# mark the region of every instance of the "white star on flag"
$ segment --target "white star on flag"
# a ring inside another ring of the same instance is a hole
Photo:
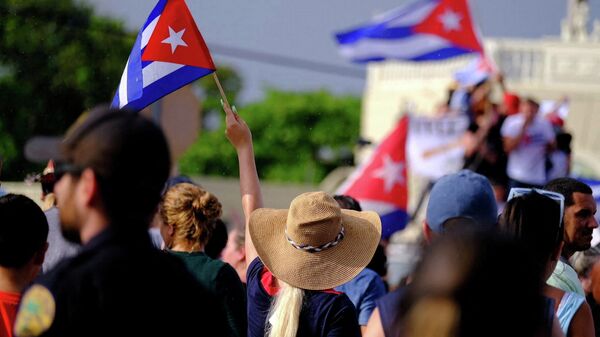
[[[378,178],[384,180],[384,189],[387,194],[393,189],[396,184],[404,184],[403,174],[404,164],[403,162],[395,162],[389,155],[385,155],[383,165],[373,172],[373,177]]]
[[[460,31],[461,29],[461,25],[460,23],[462,19],[462,17],[459,13],[455,12],[450,9],[448,9],[440,16],[439,17],[439,21],[443,24],[444,28],[444,30],[448,32],[456,30],[456,31]]]
[[[182,38],[183,34],[184,34],[186,29],[182,29],[181,31],[177,32],[175,32],[169,25],[169,37],[162,41],[162,43],[166,44],[170,44],[172,53],[173,55],[178,46],[183,46],[187,47],[188,46],[184,40]]]

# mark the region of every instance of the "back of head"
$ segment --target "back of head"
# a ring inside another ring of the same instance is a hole
[[[426,214],[426,221],[428,226],[435,232],[439,233],[445,231],[447,222],[457,222],[453,219],[465,219],[460,224],[469,223],[482,228],[491,228],[495,225],[497,217],[497,206],[492,188],[488,180],[483,176],[469,170],[462,170],[456,173],[444,176],[437,181],[430,192],[430,196]]]
[[[359,202],[354,198],[350,196],[346,195],[335,195],[333,198],[336,200],[340,207],[340,208],[345,209],[357,211],[362,211],[362,208]]]
[[[62,152],[66,161],[82,169],[91,168],[97,177],[101,199],[106,214],[111,222],[129,225],[147,225],[160,199],[162,189],[168,177],[170,168],[170,156],[166,140],[161,130],[152,122],[136,113],[100,107],[91,111],[85,120],[67,135],[63,143]]]
[[[45,215],[37,204],[30,199],[22,195],[8,194],[0,198],[0,266],[10,268],[20,268],[27,264],[31,259],[46,243],[48,234],[48,224]]]
[[[160,204],[159,211],[164,224],[169,226],[173,226],[175,240],[184,240],[190,243],[196,243],[205,245],[214,229],[215,221],[221,216],[222,210],[221,204],[215,196],[198,186],[187,183],[181,183],[173,186],[166,192]]]
[[[546,190],[559,193],[563,195],[565,199],[565,208],[574,205],[573,193],[592,194],[591,188],[586,184],[576,179],[571,178],[567,177],[563,177],[552,180],[545,185],[544,188]]]
[[[548,197],[533,191],[531,193],[516,197],[508,201],[499,220],[499,226],[500,230],[518,239],[527,247],[528,255],[532,257],[542,273],[553,254],[556,253],[562,241],[563,235],[562,219],[560,217],[560,205],[555,201]]]
[[[524,252],[523,245],[508,237],[489,231],[471,231],[450,232],[436,240],[426,252],[414,275],[414,279],[407,291],[405,299],[401,305],[401,318],[398,325],[403,336],[423,336],[422,330],[432,331],[433,327],[420,323],[428,321],[435,325],[437,336],[533,336],[542,326],[544,304],[540,295],[542,285],[535,280],[529,260],[520,258]],[[442,325],[438,320],[438,315],[442,315]]]

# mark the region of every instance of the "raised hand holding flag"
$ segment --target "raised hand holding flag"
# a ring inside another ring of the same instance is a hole
[[[113,107],[139,111],[168,94],[200,78],[210,74],[216,70],[209,51],[184,0],[160,0],[151,13],[138,35],[126,65],[116,94],[112,103]]]

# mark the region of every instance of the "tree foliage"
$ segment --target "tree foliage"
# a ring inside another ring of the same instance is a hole
[[[85,110],[97,104],[107,102],[111,99],[120,79],[121,73],[135,37],[127,33],[119,22],[94,16],[91,10],[75,0],[0,0],[0,91],[0,151],[5,160],[2,178],[21,179],[26,173],[38,167],[26,161],[23,155],[23,145],[33,135],[59,135]]]
[[[325,91],[297,93],[269,90],[264,100],[247,106],[239,110],[240,114],[247,122],[252,130],[258,171],[261,178],[272,181],[305,182],[318,183],[332,170],[340,164],[340,160],[351,160],[348,156],[359,135],[360,101],[357,97],[336,97]],[[209,175],[238,176],[238,170],[235,152],[224,136],[224,122],[216,131],[202,133],[197,141],[180,160],[180,169],[183,173],[191,175],[200,174]]]

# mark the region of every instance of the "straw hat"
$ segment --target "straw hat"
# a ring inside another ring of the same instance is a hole
[[[257,209],[251,215],[249,225],[250,236],[262,261],[277,278],[295,287],[310,290],[321,290],[333,288],[351,280],[370,262],[380,240],[381,234],[381,220],[375,212],[359,212],[341,209],[333,198],[324,192],[311,192],[302,194],[293,200],[289,209]]]

